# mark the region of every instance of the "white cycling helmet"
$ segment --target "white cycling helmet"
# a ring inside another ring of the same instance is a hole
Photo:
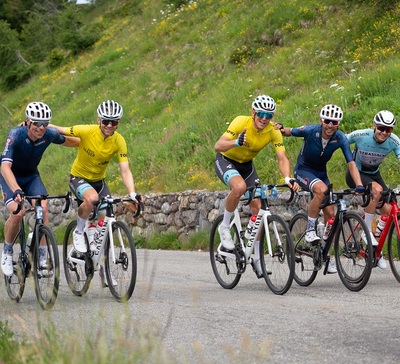
[[[343,117],[343,113],[342,109],[338,106],[333,104],[328,104],[323,107],[320,112],[320,118],[323,119],[332,120],[340,122],[341,121]]]
[[[386,110],[382,110],[375,115],[374,120],[375,125],[379,125],[389,127],[394,127],[396,123],[396,120],[392,112]]]
[[[273,98],[269,96],[265,95],[261,95],[256,97],[252,104],[252,108],[257,112],[269,112],[274,113],[276,110],[276,104]]]
[[[123,109],[121,105],[120,105],[116,102],[112,100],[107,100],[102,103],[98,106],[97,111],[98,116],[102,119],[113,120],[118,120],[122,117],[123,113]]]
[[[26,116],[26,117],[30,119],[32,122],[45,121],[50,121],[52,116],[52,112],[48,105],[42,102],[32,102],[27,105],[25,112]]]

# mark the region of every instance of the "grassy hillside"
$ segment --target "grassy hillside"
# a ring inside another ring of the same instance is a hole
[[[345,114],[341,129],[347,131],[371,125],[374,114],[381,109],[389,109],[400,117],[399,65],[400,7],[396,1],[382,0],[347,1],[321,0],[260,1],[236,0],[172,1],[150,0],[142,1],[105,0],[85,9],[87,22],[96,25],[103,35],[91,50],[73,59],[68,59],[56,70],[43,69],[42,73],[14,92],[1,94],[0,117],[3,123],[0,136],[3,141],[8,130],[23,119],[25,106],[29,101],[44,100],[53,110],[53,123],[60,125],[95,122],[97,104],[108,98],[116,100],[124,106],[124,115],[119,129],[128,141],[132,168],[139,192],[166,192],[190,189],[224,189],[223,185],[215,176],[213,167],[215,142],[236,115],[249,114],[252,98],[261,93],[269,94],[279,103],[276,118],[288,127],[317,122],[319,109],[326,103],[336,103],[342,107]],[[67,190],[67,176],[76,151],[52,145],[41,163],[42,176],[52,194]],[[276,181],[280,178],[272,150],[267,148],[257,157],[256,164],[265,181]],[[344,161],[339,152],[331,162],[331,177],[334,184],[344,186]],[[108,170],[108,180],[111,190],[117,193],[124,193],[116,162]],[[390,184],[397,184],[397,161],[392,157],[385,164],[385,176]],[[284,139],[293,167],[300,147],[300,140]]]

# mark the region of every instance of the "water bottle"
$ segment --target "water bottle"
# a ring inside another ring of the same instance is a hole
[[[31,232],[28,234],[27,241],[27,246],[30,247],[33,235],[33,232]]]
[[[96,245],[94,244],[95,236],[95,235],[97,231],[96,225],[95,225],[91,222],[87,228],[86,232],[90,248],[91,251],[93,251],[96,249]]]
[[[375,237],[380,237],[383,231],[388,219],[388,215],[382,215],[379,220],[374,234]]]
[[[250,217],[249,222],[245,231],[245,238],[248,239],[250,238],[253,227],[257,217],[257,215],[254,215]]]
[[[334,217],[329,218],[326,224],[322,238],[325,240],[327,240],[328,237],[332,227],[334,221]]]
[[[323,222],[321,221],[319,221],[317,225],[317,235],[321,238],[323,237],[325,226]]]

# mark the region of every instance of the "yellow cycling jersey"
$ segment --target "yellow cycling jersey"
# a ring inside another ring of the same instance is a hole
[[[286,151],[283,142],[283,136],[279,130],[275,130],[271,121],[264,129],[260,131],[253,125],[252,116],[238,116],[233,120],[224,134],[222,134],[233,140],[238,138],[239,134],[243,132],[244,127],[246,127],[246,143],[242,146],[233,148],[225,152],[220,153],[228,158],[241,163],[251,161],[268,143],[272,143],[275,152],[282,151]]]
[[[90,182],[95,182],[104,179],[106,174],[106,169],[112,157],[116,154],[119,162],[123,162],[128,161],[127,146],[124,137],[116,131],[112,136],[105,138],[101,132],[99,125],[75,125],[67,128],[65,134],[69,136],[79,137],[80,139],[77,156],[72,166],[71,174],[75,176],[80,177]]]

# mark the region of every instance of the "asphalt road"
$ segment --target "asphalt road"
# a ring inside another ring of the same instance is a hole
[[[400,363],[400,285],[394,278],[389,268],[385,271],[374,269],[368,284],[361,292],[350,292],[342,284],[337,274],[326,276],[320,274],[310,287],[300,287],[294,282],[288,293],[283,296],[274,295],[268,288],[263,280],[258,280],[250,269],[245,273],[235,290],[226,290],[219,286],[213,275],[207,252],[158,251],[138,250],[138,277],[135,291],[130,301],[125,305],[116,302],[108,290],[100,288],[100,280],[97,274],[85,297],[76,297],[69,292],[63,273],[57,302],[51,311],[45,312],[39,307],[34,293],[33,280],[29,279],[21,303],[13,304],[8,298],[3,281],[0,286],[1,321],[8,321],[16,335],[34,335],[38,320],[41,324],[52,323],[60,331],[78,331],[77,340],[82,334],[94,338],[100,329],[106,327],[108,331],[118,328],[124,332],[134,330],[154,335],[179,363],[336,363]]]

